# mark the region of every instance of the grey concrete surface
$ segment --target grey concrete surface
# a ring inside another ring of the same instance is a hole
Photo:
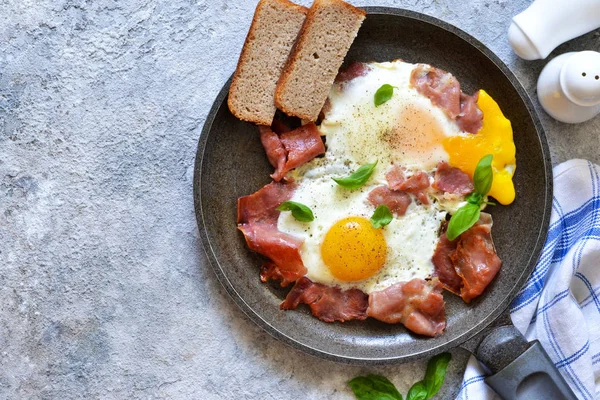
[[[294,351],[266,335],[241,313],[215,280],[200,246],[193,210],[192,191],[193,162],[199,133],[214,97],[233,70],[256,4],[256,0],[139,1],[89,0],[0,0],[0,337],[0,399],[157,399],[352,399],[345,381],[362,372],[387,374],[403,393],[423,372],[423,363],[372,368],[350,367],[320,360]],[[512,16],[527,7],[528,1],[486,0],[362,1],[356,4],[396,6],[421,11],[455,24],[484,42],[510,66],[533,97],[537,75],[545,63],[520,61],[509,50],[505,34]],[[600,118],[574,127],[561,124],[542,115],[556,163],[576,156],[600,162]],[[552,56],[568,50],[600,49],[600,32],[594,32],[562,46]],[[456,378],[445,389],[456,390]]]

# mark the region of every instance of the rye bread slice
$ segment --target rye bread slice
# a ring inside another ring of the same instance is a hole
[[[239,119],[263,125],[271,125],[276,109],[274,102],[274,94],[276,85],[289,54],[305,19],[308,9],[286,0],[261,0],[257,5],[251,26],[247,35],[229,91],[228,104],[230,111]]]
[[[287,114],[311,121],[316,121],[344,58],[356,36],[366,14],[363,10],[357,8],[341,0],[315,0],[308,13],[297,40],[288,59],[275,91],[275,105]]]

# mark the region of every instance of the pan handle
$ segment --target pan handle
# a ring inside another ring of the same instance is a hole
[[[538,340],[528,342],[514,326],[501,326],[491,331],[483,340],[477,350],[477,359],[489,369],[492,375],[485,379],[486,384],[505,400],[578,400],[543,348]]]

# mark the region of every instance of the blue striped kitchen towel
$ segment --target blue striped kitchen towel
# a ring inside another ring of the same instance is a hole
[[[511,304],[510,312],[513,323],[529,340],[538,339],[579,399],[600,399],[600,167],[585,160],[571,160],[554,167],[554,195],[550,229],[542,254],[530,278]],[[458,399],[471,400],[494,400],[499,398],[484,382],[485,375],[477,361],[472,357],[467,367]]]

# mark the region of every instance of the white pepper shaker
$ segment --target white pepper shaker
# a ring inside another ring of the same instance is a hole
[[[514,17],[508,32],[509,42],[517,55],[526,60],[544,59],[560,44],[591,31],[600,28],[600,0],[535,0],[526,10]]]
[[[539,101],[546,112],[556,120],[567,123],[579,123],[589,120],[600,113],[600,53],[593,51],[583,51],[565,53],[551,60],[543,69],[537,82],[537,93]]]

